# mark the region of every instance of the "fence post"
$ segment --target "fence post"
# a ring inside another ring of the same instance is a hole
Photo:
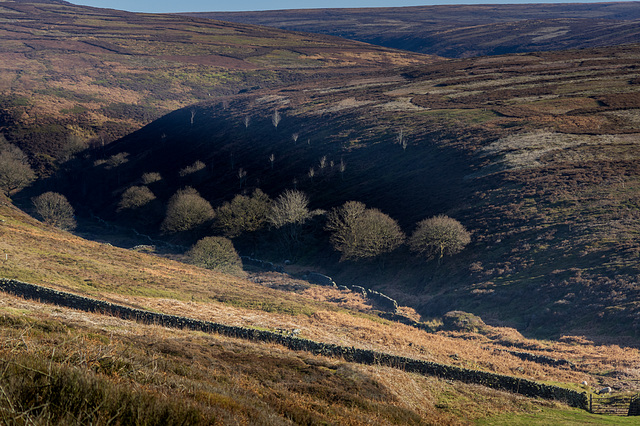
[[[591,393],[589,396],[589,412],[592,413],[593,413],[592,402],[593,396]]]

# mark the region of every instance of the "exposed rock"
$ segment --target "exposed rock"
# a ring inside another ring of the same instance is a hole
[[[371,289],[367,289],[367,294],[369,298],[370,298],[379,305],[386,310],[393,312],[397,311],[398,306],[397,302],[393,299],[386,295]]]

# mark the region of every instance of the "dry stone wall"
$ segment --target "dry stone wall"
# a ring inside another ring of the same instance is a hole
[[[336,288],[343,290],[350,290],[357,293],[361,293],[364,298],[368,298],[378,305],[378,307],[392,313],[397,312],[398,304],[394,299],[380,292],[357,285],[339,285],[329,276],[315,272],[307,272],[301,277],[313,284]],[[240,256],[244,266],[250,266],[261,269],[265,271],[273,271],[282,273],[286,273],[283,267],[275,265],[271,262],[261,260],[245,256]]]
[[[0,279],[0,290],[14,295],[89,312],[97,312],[146,323],[218,334],[241,339],[279,344],[292,350],[309,352],[314,354],[341,358],[349,362],[387,366],[418,374],[477,384],[496,389],[504,390],[528,396],[561,401],[571,406],[588,409],[588,399],[586,393],[581,393],[556,386],[541,384],[531,380],[408,358],[374,351],[318,342],[273,332],[233,326],[141,310],[51,289],[14,280]]]

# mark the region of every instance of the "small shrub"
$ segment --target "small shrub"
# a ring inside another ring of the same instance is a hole
[[[179,173],[180,177],[185,177],[189,175],[193,174],[205,169],[206,166],[204,162],[197,160],[191,165],[185,167],[180,170]]]
[[[108,169],[112,169],[124,164],[128,162],[128,158],[129,154],[125,152],[121,152],[123,153],[116,154],[110,157],[106,160],[106,164]]]
[[[231,241],[224,237],[205,237],[197,242],[187,253],[188,258],[192,264],[209,269],[236,275],[242,273],[242,262]]]
[[[479,332],[486,328],[486,325],[482,319],[474,314],[462,311],[448,311],[443,317],[443,326],[446,330],[472,332]]]

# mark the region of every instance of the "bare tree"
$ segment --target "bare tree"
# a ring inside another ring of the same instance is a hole
[[[409,246],[412,251],[428,259],[437,258],[439,262],[445,255],[452,255],[462,251],[467,244],[471,241],[470,234],[462,224],[454,219],[444,215],[440,215],[419,222],[416,229],[409,239]]]
[[[148,185],[155,182],[162,180],[162,177],[160,173],[156,172],[147,172],[142,175],[141,180],[144,185]]]
[[[314,167],[310,167],[309,172],[308,170],[308,175],[312,182],[315,175],[315,169]]]
[[[275,155],[273,153],[269,156],[269,160],[271,167],[272,171],[274,167],[275,158]]]
[[[311,217],[311,213],[308,208],[309,199],[303,192],[296,190],[286,190],[276,199],[272,206],[268,219],[269,223],[280,231],[283,243],[287,249],[291,249],[293,245],[299,243],[303,224]]]
[[[277,128],[282,118],[280,113],[279,110],[276,109],[273,114],[271,119],[273,124],[275,128]]]
[[[404,133],[403,129],[400,129],[400,130],[396,138],[396,142],[404,149],[402,150],[406,150],[408,143],[406,136]]]
[[[190,124],[193,125],[194,123],[194,119],[196,114],[196,110],[195,109],[191,109],[190,112]]]
[[[322,156],[319,161],[319,167],[321,171],[326,167],[327,163],[327,156],[325,155],[326,156]]]
[[[309,199],[303,192],[295,190],[285,190],[275,201],[270,212],[268,219],[271,224],[277,228],[290,224],[301,224],[307,221],[312,216],[308,208]]]
[[[58,228],[68,230],[76,228],[76,222],[74,218],[74,209],[64,195],[54,192],[47,192],[31,199],[38,215],[42,219],[44,223],[54,226]]]
[[[247,171],[242,168],[239,168],[237,173],[240,185],[240,189],[242,189],[243,186],[246,181],[247,173]]]
[[[3,136],[0,142],[0,188],[8,198],[12,192],[20,190],[26,187],[34,181],[36,176],[29,164],[27,157],[19,148],[11,144],[6,143]]]
[[[214,217],[214,212],[209,202],[202,198],[196,190],[190,187],[179,190],[170,200],[167,209],[166,215],[161,227],[163,231],[172,233],[191,230],[201,225],[210,220]]]
[[[292,139],[295,145],[296,143],[297,145],[297,141],[299,137],[299,134],[297,133],[293,133],[292,135]]]
[[[379,210],[367,208],[362,202],[350,201],[343,205],[333,209],[329,212],[325,229],[331,232],[330,240],[335,250],[342,253],[341,260],[358,260],[378,257],[394,250],[404,243],[405,236],[396,221]]]
[[[237,195],[229,202],[225,202],[215,210],[215,226],[220,230],[229,238],[234,238],[242,234],[256,231],[264,227],[267,223],[269,214],[271,213],[271,206],[272,200],[260,190],[256,189],[251,196]]]
[[[59,163],[63,163],[70,160],[77,154],[86,148],[88,144],[86,140],[80,136],[75,134],[70,134],[67,138],[59,153],[58,158]]]
[[[345,163],[343,158],[341,158],[339,165],[339,169],[341,176],[342,181],[344,178],[344,173],[346,169],[346,163]]]
[[[130,209],[137,209],[143,206],[148,204],[156,198],[152,191],[148,187],[144,186],[132,186],[125,191],[122,195],[121,199],[118,205],[118,211]]]
[[[251,119],[252,118],[248,115],[246,115],[243,119],[243,123],[246,129],[247,127],[248,129]]]

